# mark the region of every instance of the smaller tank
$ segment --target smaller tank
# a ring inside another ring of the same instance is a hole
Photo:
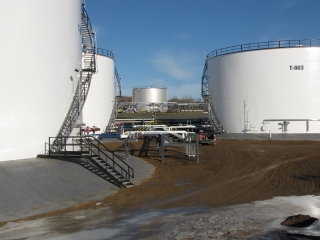
[[[163,103],[167,102],[168,94],[167,87],[137,87],[132,89],[132,101],[136,103],[140,103],[138,105],[138,111],[146,111],[150,112],[159,111],[167,111],[166,107],[163,106]]]

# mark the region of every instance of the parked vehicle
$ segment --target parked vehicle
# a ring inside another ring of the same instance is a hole
[[[216,136],[217,135],[213,134],[210,135],[202,130],[199,130],[199,144],[202,145],[200,144],[205,144],[216,145]]]

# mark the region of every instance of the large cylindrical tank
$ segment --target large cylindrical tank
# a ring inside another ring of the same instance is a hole
[[[208,55],[208,89],[211,96],[211,103],[218,119],[223,126],[224,130],[233,133],[249,132],[256,133],[262,132],[285,133],[320,133],[320,121],[311,121],[320,119],[320,48],[311,43],[302,45],[291,42],[285,44],[280,41],[273,47],[263,47],[264,49],[257,49],[258,44],[254,46],[254,50],[238,46],[233,49],[229,47],[230,53],[227,51],[213,52]]]
[[[90,89],[83,110],[83,121],[87,126],[92,127],[94,126],[100,128],[100,133],[104,132],[105,129],[108,124],[113,108],[115,99],[114,70],[114,60],[113,53],[110,51],[99,49],[97,56],[97,73],[93,75],[91,82]]]
[[[0,146],[0,161],[36,157],[36,155],[45,152],[45,144],[50,136],[55,137],[58,132],[70,106],[78,81],[78,74],[75,69],[81,69],[81,0],[66,1],[62,0],[49,1],[37,0],[12,0],[8,1],[2,1],[0,11],[1,18],[0,25],[1,36],[0,41],[1,54],[0,63],[1,68],[0,75],[1,86],[0,93],[0,127],[1,131]]]
[[[133,88],[132,93],[132,101],[138,103],[139,103],[139,110],[146,110],[153,109],[155,105],[149,105],[152,104],[157,104],[157,108],[162,108],[161,103],[167,102],[168,96],[168,92],[166,87],[136,87],[138,88]]]

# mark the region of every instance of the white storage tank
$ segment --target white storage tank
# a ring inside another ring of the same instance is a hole
[[[147,110],[147,111],[155,109],[167,110],[167,107],[163,107],[163,103],[167,102],[168,96],[168,94],[167,87],[137,87],[132,89],[132,101],[136,103],[140,103],[137,105],[139,106],[139,110]]]
[[[251,132],[256,133],[264,132],[281,133],[320,133],[320,127],[320,83],[320,40],[299,40],[297,41],[281,41],[240,45],[211,52],[207,55],[208,77],[208,89],[211,96],[211,103],[218,119],[223,126],[224,130],[233,133]]]
[[[97,51],[97,73],[92,76],[90,88],[83,110],[83,114],[82,115],[84,123],[91,128],[94,126],[100,128],[100,132],[96,133],[103,133],[107,126],[111,116],[114,104],[115,98],[115,89],[114,56],[113,52],[106,50],[98,48]]]
[[[1,85],[0,92],[0,127],[1,131],[0,146],[0,161],[17,159],[32,158],[45,151],[45,143],[50,135],[55,138],[68,111],[78,82],[79,74],[74,69],[81,69],[81,8],[82,0],[69,1],[61,0],[50,1],[36,0],[11,0],[9,1],[2,1],[0,11],[1,18],[0,25],[1,36],[0,41],[1,54],[0,63],[1,67],[0,76]]]

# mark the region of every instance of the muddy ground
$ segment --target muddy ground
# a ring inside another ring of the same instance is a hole
[[[161,163],[161,159],[154,144],[146,157],[142,157],[143,159],[156,167],[153,177],[145,181],[141,185],[122,190],[113,196],[106,198],[105,201],[111,205],[113,209],[131,209],[144,208],[148,209],[155,208],[169,208],[189,206],[217,207],[268,199],[277,196],[284,196],[318,194],[320,190],[320,142],[314,141],[280,141],[268,140],[262,141],[252,140],[218,140],[217,146],[205,145],[200,146],[200,162],[196,163],[194,158],[187,158],[184,147],[167,147],[165,154],[165,163]],[[130,143],[131,154],[138,156],[142,141],[135,143]],[[115,150],[120,150],[124,147],[119,143],[108,143],[108,147]]]

